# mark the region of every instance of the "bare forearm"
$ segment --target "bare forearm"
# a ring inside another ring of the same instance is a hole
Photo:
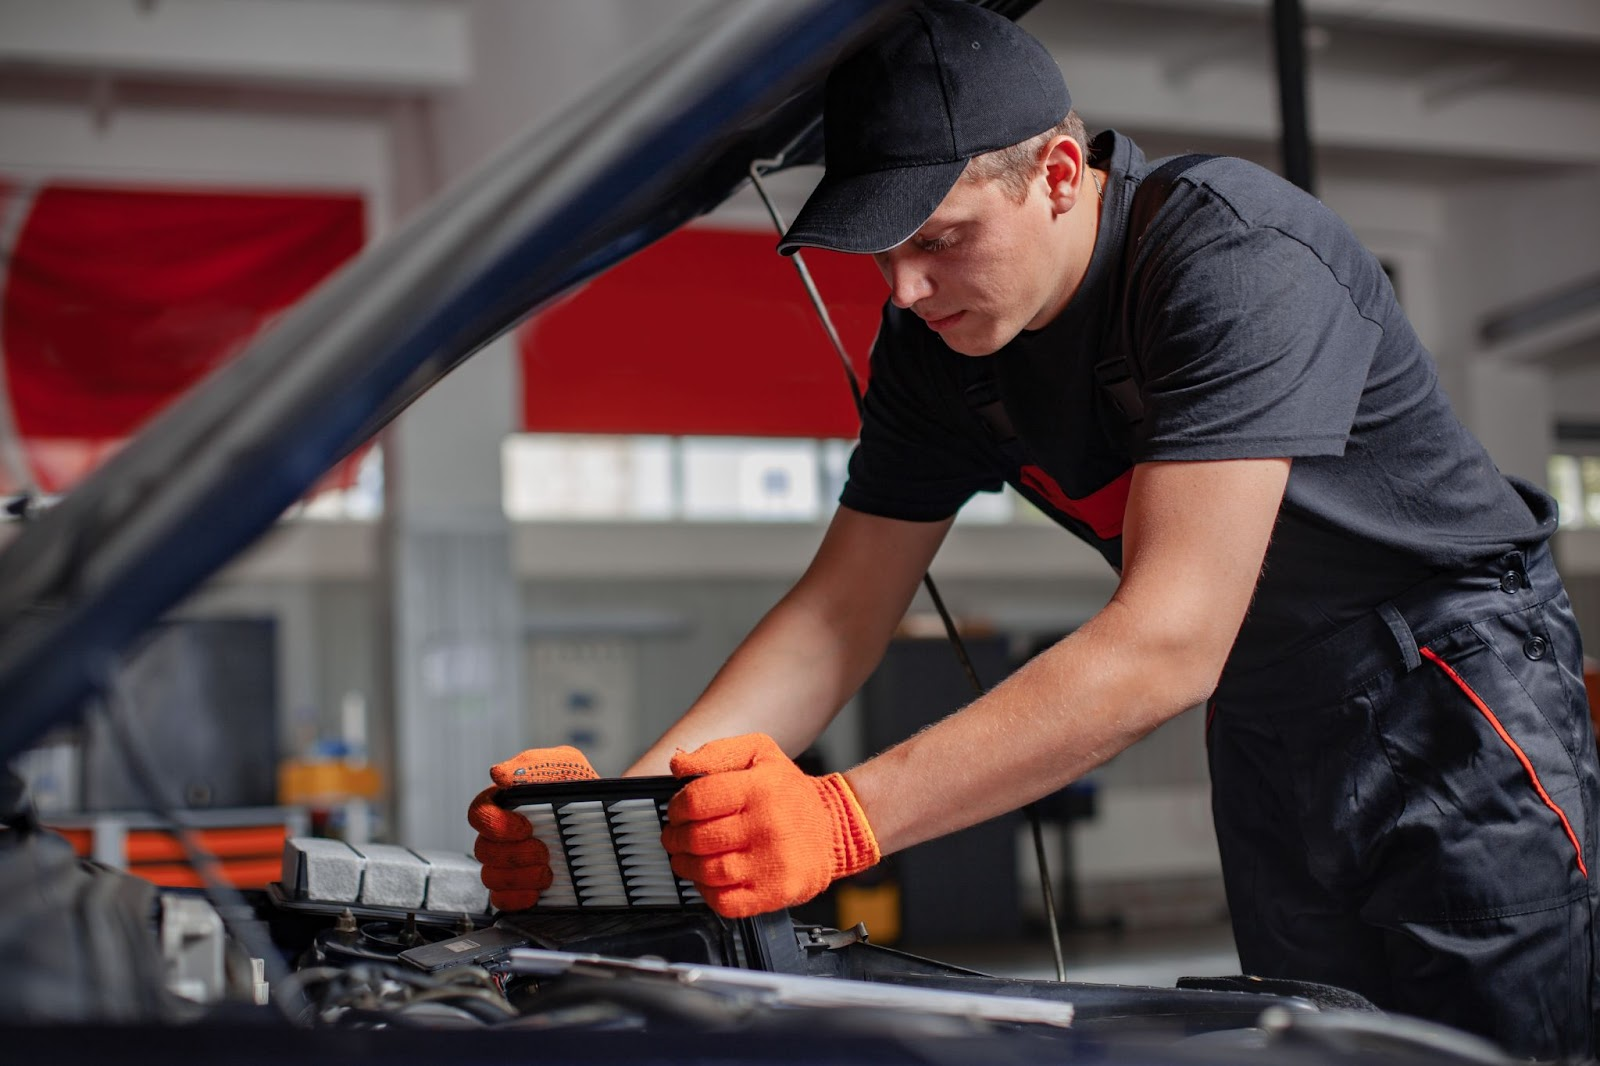
[[[1188,664],[1181,649],[1152,647],[1126,612],[1114,603],[1081,629],[1030,662],[987,695],[899,745],[848,772],[846,776],[866,812],[882,851],[886,854],[1013,810],[1069,783],[1111,758],[1170,718],[1207,697],[1215,677],[1207,678],[1205,663]]]
[[[753,732],[767,732],[792,757],[811,744],[875,666],[951,522],[912,523],[871,516],[840,507],[805,575],[743,642],[695,705],[629,769],[628,774],[664,774],[675,749],[690,751],[711,740]]]
[[[1150,464],[1135,467],[1124,524],[1125,571],[1116,595],[1089,623],[1023,668],[988,695],[908,741],[846,774],[884,851],[889,852],[975,823],[1041,797],[1102,763],[1165,721],[1211,695],[1254,591],[1291,466],[1287,459]]]
[[[738,648],[690,710],[626,772],[630,774],[663,774],[675,749],[692,750],[710,740],[748,732],[766,732],[792,757],[811,744],[865,679],[882,654],[889,633],[861,632],[859,627],[844,626],[798,594],[790,594],[773,609]]]

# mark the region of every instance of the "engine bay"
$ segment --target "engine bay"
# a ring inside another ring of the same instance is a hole
[[[1496,1048],[1453,1030],[1388,1015],[1343,989],[1241,977],[1193,977],[1168,988],[997,977],[873,943],[865,925],[843,930],[797,921],[785,910],[742,919],[724,919],[698,899],[639,906],[576,903],[497,914],[471,885],[472,859],[431,862],[397,844],[372,847],[376,860],[337,840],[293,837],[285,848],[282,877],[264,890],[168,890],[78,857],[66,840],[15,808],[0,835],[0,981],[0,1024],[9,1048],[29,1060],[58,1051],[63,1038],[103,1059],[145,1062],[204,1054],[209,1062],[432,1061],[483,1054],[537,1061],[1160,1062],[1504,1062]]]

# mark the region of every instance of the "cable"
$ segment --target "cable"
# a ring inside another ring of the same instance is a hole
[[[237,921],[238,915],[254,911],[239,891],[221,878],[217,860],[199,841],[173,807],[166,801],[163,787],[152,769],[150,760],[126,717],[131,704],[126,691],[126,682],[120,671],[113,671],[105,688],[104,716],[124,756],[135,783],[144,794],[150,811],[169,825],[192,868],[200,878],[206,898],[218,914],[229,934],[252,956],[262,959],[267,983],[274,994],[269,994],[269,1002],[293,1025],[302,1012],[303,997],[299,986],[287,983],[288,974],[271,940],[263,941],[255,928]]]
[[[864,396],[858,376],[801,253],[798,249],[790,256],[803,286],[842,365],[860,420],[864,421]],[[1035,805],[1029,803],[1023,809],[1031,828],[1040,875],[1041,889],[1053,952],[1057,980],[1065,983],[1065,963],[1044,842],[1042,822]],[[963,641],[930,572],[924,572],[922,583],[941,620],[946,635],[976,696],[981,698],[986,692]],[[769,159],[753,160],[748,169],[754,187],[763,202],[780,238],[787,228],[787,224],[764,184],[763,174],[782,167],[782,156]]]

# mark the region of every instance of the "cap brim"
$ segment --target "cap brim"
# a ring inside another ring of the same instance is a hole
[[[967,159],[950,162],[897,168],[838,178],[826,173],[776,247],[781,254],[788,255],[806,246],[853,253],[878,253],[894,247],[915,234],[938,207],[965,169]]]

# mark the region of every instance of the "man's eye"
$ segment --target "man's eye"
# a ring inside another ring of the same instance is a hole
[[[926,239],[919,242],[919,247],[928,252],[938,252],[946,249],[954,243],[953,235],[946,234],[936,238]]]

